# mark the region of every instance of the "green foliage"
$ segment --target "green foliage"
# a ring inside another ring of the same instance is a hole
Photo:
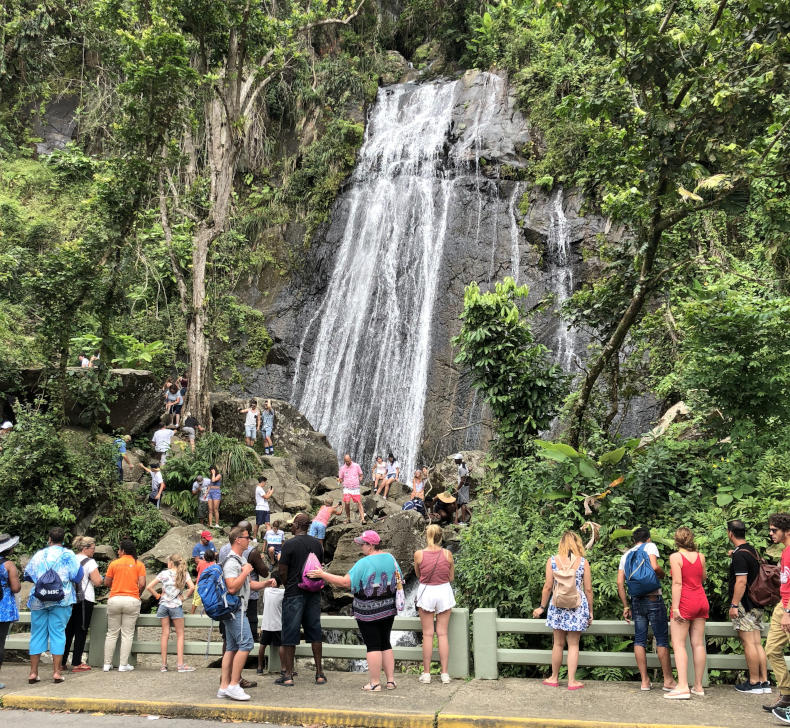
[[[530,450],[532,437],[549,426],[562,394],[564,380],[560,368],[549,363],[547,349],[536,343],[527,323],[522,317],[518,302],[529,294],[526,286],[517,287],[512,278],[506,278],[504,283],[497,283],[494,291],[482,293],[476,283],[469,284],[465,290],[462,330],[452,343],[461,350],[454,361],[468,367],[471,373],[473,386],[482,392],[496,419],[496,451],[503,458],[519,457]]]

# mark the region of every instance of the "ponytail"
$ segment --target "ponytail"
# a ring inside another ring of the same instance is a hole
[[[187,570],[187,566],[185,561],[181,555],[177,553],[170,554],[169,560],[175,569],[176,573],[175,582],[176,587],[180,590],[182,590],[186,584]]]

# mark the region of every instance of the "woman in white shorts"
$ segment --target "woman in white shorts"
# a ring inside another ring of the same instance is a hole
[[[423,672],[419,678],[420,683],[431,683],[430,669],[434,632],[437,634],[442,683],[449,683],[448,664],[449,652],[448,629],[451,610],[456,604],[451,584],[454,578],[454,561],[450,551],[442,547],[442,528],[435,524],[430,524],[426,530],[427,548],[415,552],[414,557],[415,572],[418,577],[420,585],[417,595],[417,605],[422,626]]]

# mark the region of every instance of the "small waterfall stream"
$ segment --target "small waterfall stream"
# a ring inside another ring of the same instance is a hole
[[[549,262],[549,277],[553,291],[557,313],[557,322],[554,338],[554,360],[567,372],[572,372],[576,369],[577,343],[576,331],[564,322],[561,315],[561,306],[573,295],[574,279],[570,256],[569,225],[563,208],[564,198],[563,188],[558,187],[550,202],[550,220],[547,243]]]

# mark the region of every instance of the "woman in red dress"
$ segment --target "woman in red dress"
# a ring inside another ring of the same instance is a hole
[[[677,687],[663,696],[668,699],[689,699],[691,694],[703,696],[702,678],[706,661],[706,651],[704,635],[705,622],[709,615],[709,603],[702,585],[706,578],[705,557],[697,550],[692,531],[684,526],[675,531],[675,541],[678,551],[669,557],[672,580],[672,605],[670,626],[671,638],[677,672]],[[688,655],[686,649],[686,639],[690,639],[695,676],[694,685],[689,692],[688,677]]]

